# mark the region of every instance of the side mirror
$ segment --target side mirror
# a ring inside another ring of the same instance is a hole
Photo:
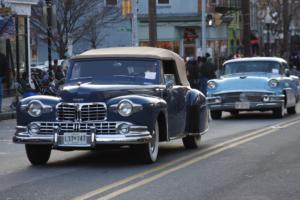
[[[166,87],[168,90],[173,88],[173,87],[175,84],[175,75],[173,74],[166,74],[165,73],[164,78],[166,85]]]
[[[291,74],[290,73],[290,70],[289,69],[285,69],[285,74],[288,78]]]
[[[168,90],[172,89],[174,85],[173,81],[168,81],[166,84],[166,89]]]

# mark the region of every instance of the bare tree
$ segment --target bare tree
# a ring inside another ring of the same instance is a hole
[[[91,48],[97,48],[101,43],[108,35],[109,34],[104,32],[105,28],[109,27],[113,24],[115,24],[123,21],[124,19],[121,15],[121,11],[120,6],[109,6],[109,7],[104,5],[104,1],[98,3],[98,7],[94,14],[89,16],[86,21],[87,27],[87,29],[83,38],[89,42]]]
[[[57,52],[60,58],[65,58],[68,47],[68,42],[71,38],[73,43],[74,44],[83,38],[91,40],[92,47],[95,47],[103,36],[100,32],[102,27],[103,27],[109,23],[113,23],[117,19],[121,18],[120,11],[119,7],[106,7],[104,0],[53,0],[53,3],[56,7],[56,27],[54,27],[52,37],[53,46],[53,50]],[[38,33],[41,39],[46,41],[47,37],[47,27],[43,21],[43,6],[44,2],[40,0],[40,2],[37,6],[33,7],[32,16],[31,20],[33,29]]]

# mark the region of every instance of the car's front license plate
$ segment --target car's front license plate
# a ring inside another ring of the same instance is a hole
[[[250,102],[236,102],[235,104],[235,108],[238,109],[249,109],[250,107]]]
[[[89,144],[87,142],[87,134],[85,133],[79,133],[73,132],[75,133],[64,133],[63,140],[63,144],[66,145],[85,145]]]

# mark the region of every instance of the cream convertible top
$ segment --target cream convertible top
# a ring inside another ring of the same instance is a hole
[[[171,51],[165,49],[148,47],[121,47],[119,48],[107,48],[91,50],[85,52],[79,55],[73,57],[72,59],[91,58],[102,58],[107,57],[105,58],[117,57],[121,58],[124,57],[129,58],[127,57],[138,58],[152,58],[162,60],[175,60],[179,77],[181,84],[185,86],[189,86],[190,85],[187,79],[186,73],[186,69],[184,61],[179,55]]]

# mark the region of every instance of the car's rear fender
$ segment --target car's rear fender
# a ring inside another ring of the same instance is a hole
[[[187,106],[186,126],[185,131],[188,133],[204,133],[208,128],[208,112],[207,108],[206,99],[205,97],[200,91],[196,90],[191,90],[187,95],[187,100],[186,98]]]

